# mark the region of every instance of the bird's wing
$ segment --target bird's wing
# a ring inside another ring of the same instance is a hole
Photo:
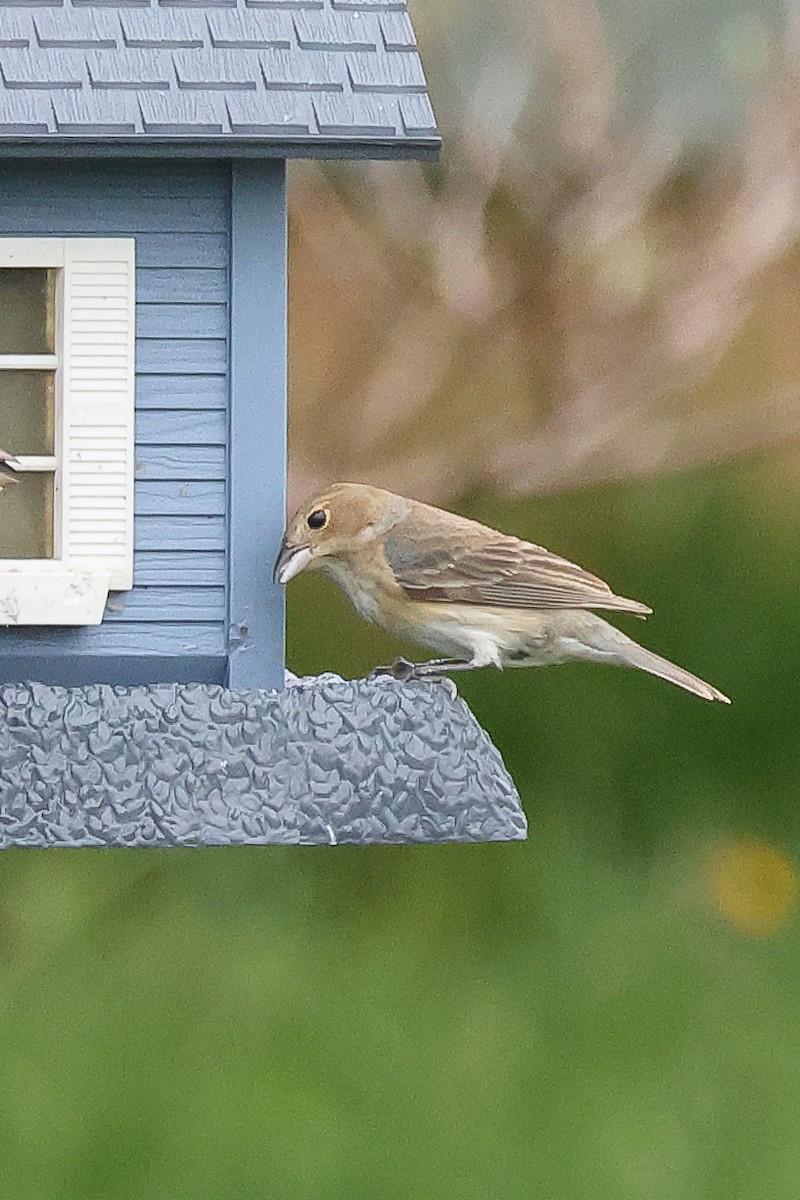
[[[416,600],[529,609],[555,609],[576,608],[618,610],[643,616],[653,611],[639,602],[615,595],[601,579],[546,549],[465,521],[446,530],[414,531],[414,537],[398,532],[388,538],[383,546],[387,562],[397,582],[409,597]]]

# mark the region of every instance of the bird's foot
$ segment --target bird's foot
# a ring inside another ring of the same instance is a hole
[[[417,665],[398,655],[390,665],[376,667],[369,675],[370,679],[387,675],[400,682],[430,680],[443,686],[452,700],[456,700],[458,693],[455,683],[444,672],[449,669],[463,669],[464,664],[457,660],[430,660]]]
[[[398,655],[389,665],[375,667],[370,673],[368,678],[373,678],[387,675],[401,682],[407,682],[416,677],[417,665]]]

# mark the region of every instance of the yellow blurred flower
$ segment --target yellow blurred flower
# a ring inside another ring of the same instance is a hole
[[[798,886],[795,865],[784,852],[773,845],[753,837],[745,837],[718,848],[710,855],[707,865],[707,877],[712,904],[717,912],[741,935],[764,939],[778,932],[786,923],[794,907]]]

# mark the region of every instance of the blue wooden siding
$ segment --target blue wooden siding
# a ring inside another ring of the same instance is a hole
[[[185,678],[180,666],[154,662],[177,655],[192,663],[197,679],[220,679],[227,650],[227,482],[229,319],[230,167],[223,163],[123,163],[4,162],[0,174],[0,236],[135,236],[137,265],[136,330],[137,393],[134,590],[112,595],[104,624],[94,629],[0,630],[0,676],[5,676],[12,661],[15,675],[69,682],[95,677],[147,680],[149,658],[153,679]],[[112,657],[120,666],[99,672],[86,665]],[[129,673],[124,665],[135,660],[140,665]],[[30,659],[29,672],[18,665]]]

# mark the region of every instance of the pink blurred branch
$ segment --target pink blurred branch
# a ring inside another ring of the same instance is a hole
[[[703,161],[690,162],[658,112],[636,121],[625,115],[618,93],[618,71],[594,0],[507,0],[509,43],[489,51],[462,105],[462,127],[450,137],[435,188],[420,167],[383,164],[334,174],[311,166],[302,173],[292,195],[294,304],[305,314],[292,350],[293,497],[335,477],[370,480],[441,502],[476,484],[512,492],[534,492],[691,467],[800,436],[800,406],[794,390],[780,378],[764,378],[763,393],[705,396],[800,234],[798,6],[793,4],[785,45],[776,53],[742,130]],[[530,89],[543,39],[547,44],[544,93]]]

